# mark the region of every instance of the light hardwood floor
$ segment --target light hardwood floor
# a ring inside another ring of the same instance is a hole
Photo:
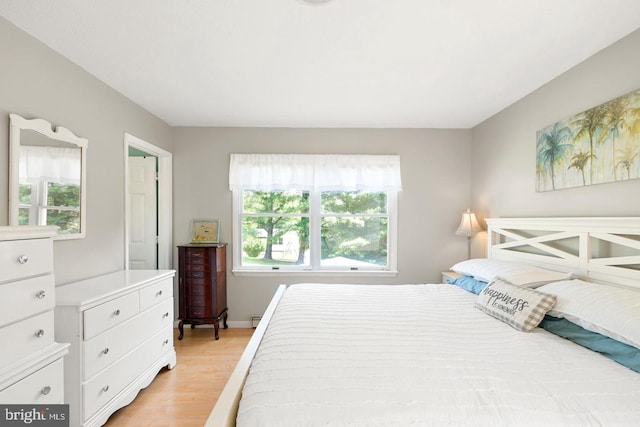
[[[124,427],[163,426],[180,427],[203,426],[213,406],[241,355],[252,334],[255,329],[220,329],[220,339],[216,341],[213,337],[213,328],[197,328],[185,327],[183,340],[177,340],[177,329],[174,335],[174,343],[177,355],[177,366],[171,370],[163,368],[150,386],[140,392],[134,402],[113,414],[105,426],[112,427]]]

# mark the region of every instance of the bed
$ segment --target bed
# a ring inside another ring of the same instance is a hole
[[[640,359],[640,304],[633,303],[640,294],[640,218],[540,218],[536,219],[488,219],[488,264],[508,267],[496,273],[481,262],[462,263],[466,277],[486,285],[476,293],[450,284],[364,285],[298,284],[279,288],[207,421],[207,426],[316,426],[505,425],[617,426],[640,425],[640,374],[628,367]],[[495,301],[504,289],[535,306],[525,322],[501,319],[501,314],[487,312],[483,301]],[[610,350],[595,352],[551,330],[561,322],[624,347],[624,360],[613,358]],[[533,317],[541,321],[530,328],[527,322]],[[607,309],[614,314],[601,320]],[[488,271],[493,277],[479,277]]]

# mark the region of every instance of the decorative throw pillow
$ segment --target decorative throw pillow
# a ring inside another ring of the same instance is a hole
[[[490,315],[508,324],[517,330],[525,332],[529,332],[538,326],[546,314],[556,303],[556,296],[531,289],[514,285],[500,278],[496,278],[481,291],[476,301],[475,306]]]

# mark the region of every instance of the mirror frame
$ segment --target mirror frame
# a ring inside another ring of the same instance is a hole
[[[58,126],[53,129],[51,123],[43,119],[26,119],[16,114],[10,114],[9,161],[9,225],[19,225],[19,162],[21,130],[31,130],[51,139],[68,143],[75,145],[81,149],[80,205],[80,233],[58,234],[53,239],[75,239],[84,238],[86,234],[86,151],[88,147],[88,140],[77,136],[66,128]]]

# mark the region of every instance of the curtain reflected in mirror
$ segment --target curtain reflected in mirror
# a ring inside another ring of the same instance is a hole
[[[76,147],[35,146],[25,144],[24,137],[20,149],[19,180],[19,225],[55,225],[60,228],[59,233],[63,234],[80,233],[80,189],[81,167],[81,149]]]

